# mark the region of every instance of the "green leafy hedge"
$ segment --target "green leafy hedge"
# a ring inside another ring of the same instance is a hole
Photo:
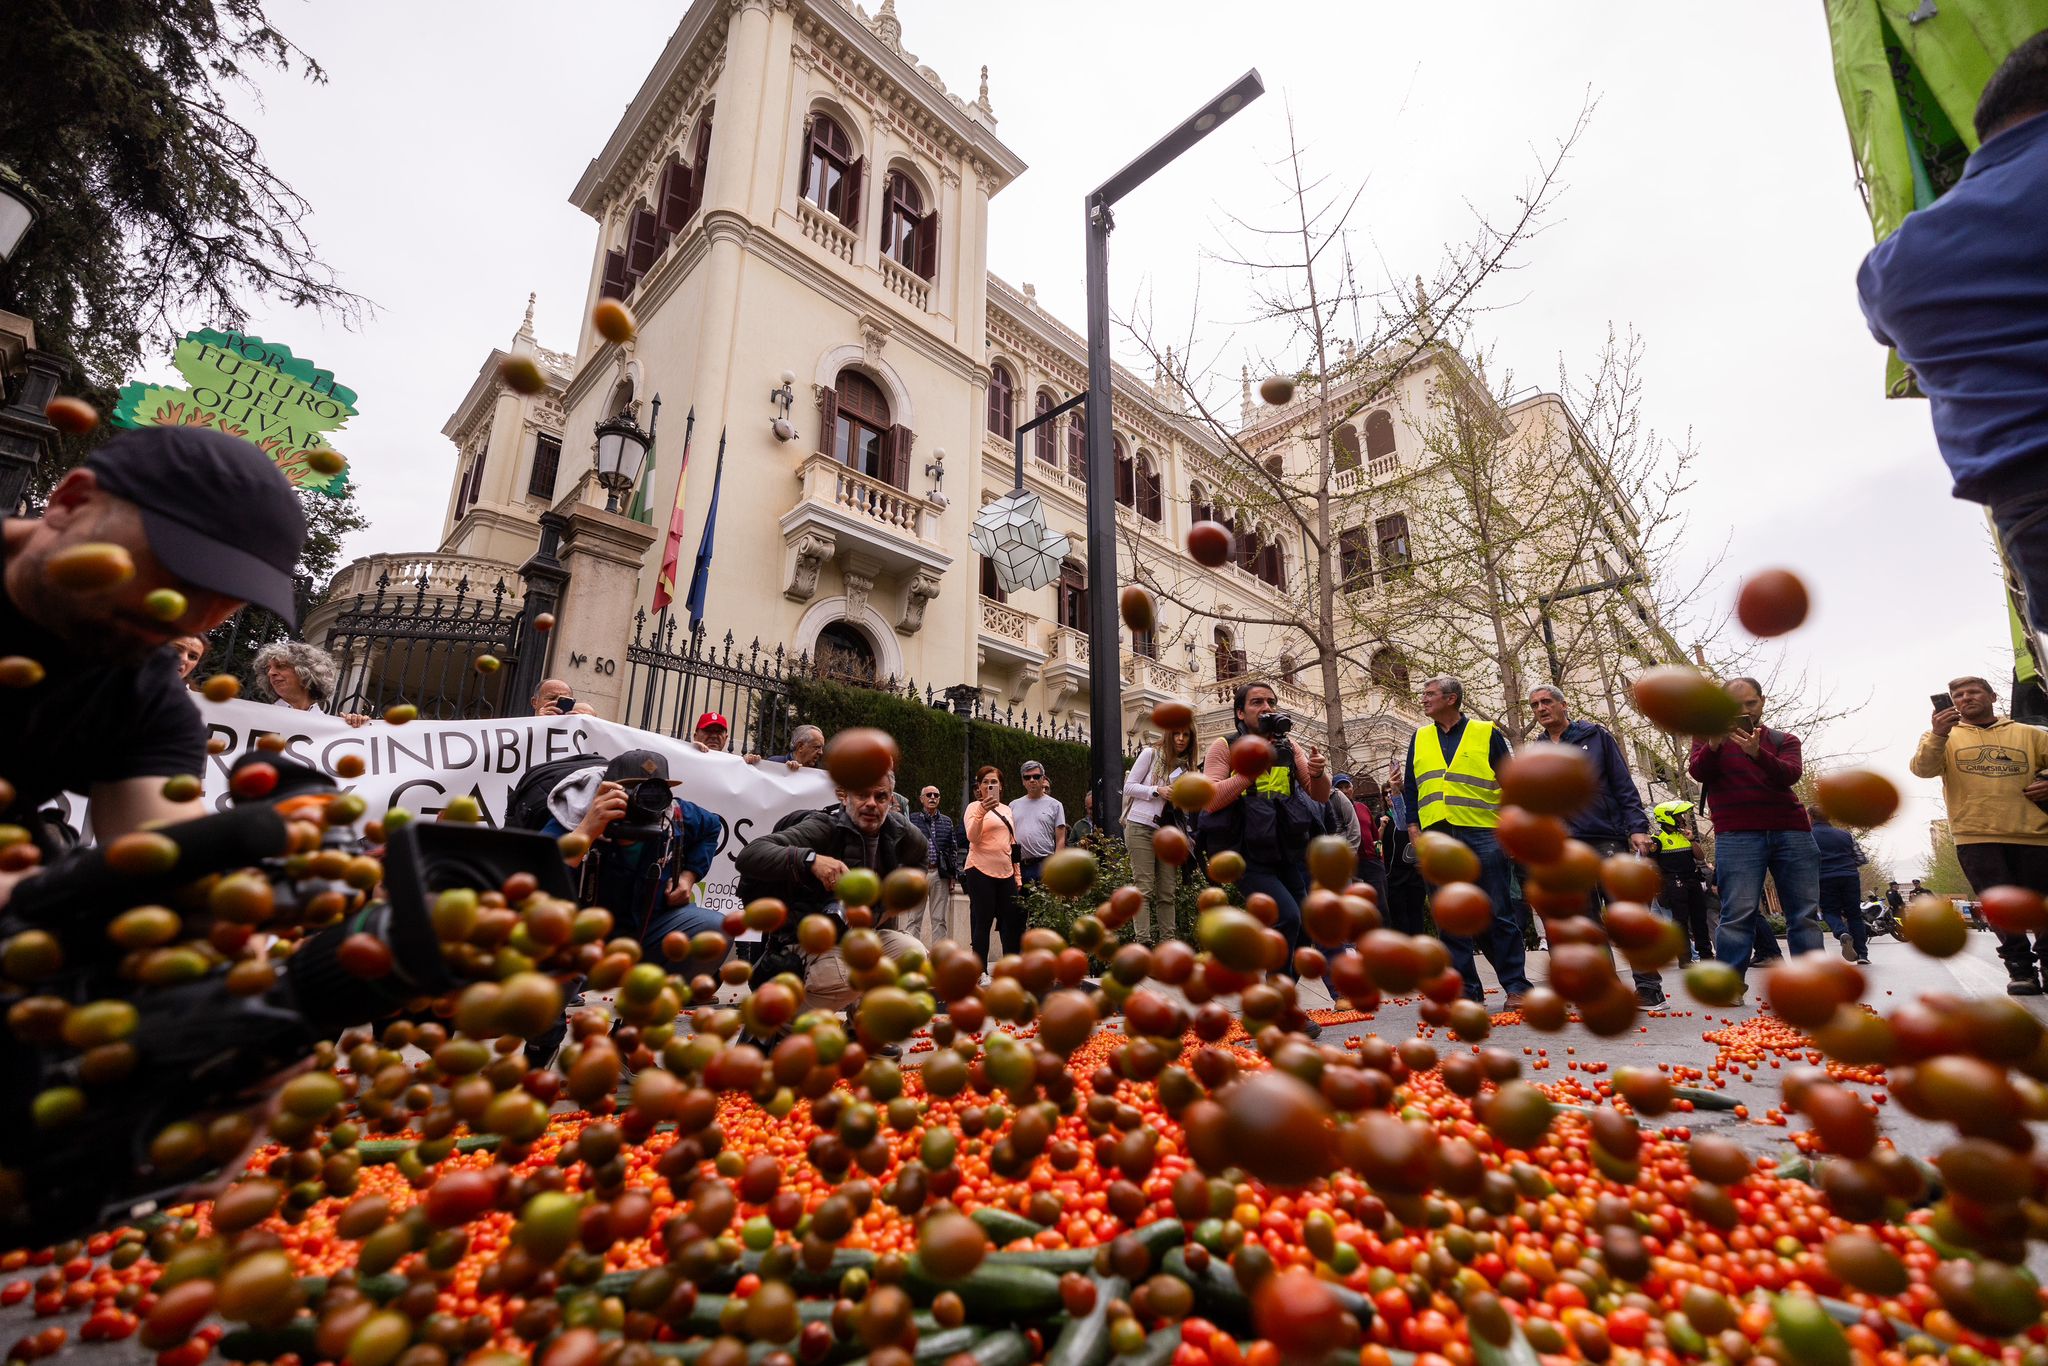
[[[902,750],[897,789],[909,798],[928,783],[942,792],[941,808],[957,820],[966,803],[968,779],[974,769],[990,763],[1002,771],[1005,799],[1023,795],[1019,770],[1027,760],[1037,759],[1047,770],[1052,794],[1065,803],[1070,821],[1080,819],[1089,782],[1091,751],[1088,745],[1045,739],[1024,731],[981,721],[964,721],[944,706],[930,706],[896,695],[822,680],[801,678],[791,681],[789,692],[799,722],[818,725],[828,736],[846,727],[869,726],[889,732]]]
[[[1098,859],[1097,883],[1086,893],[1077,898],[1058,897],[1037,884],[1026,889],[1021,900],[1029,925],[1050,928],[1066,935],[1077,916],[1090,912],[1116,888],[1131,883],[1133,876],[1127,849],[1121,839],[1103,835],[1082,842]],[[1142,941],[1152,946],[1170,937],[1195,943],[1196,899],[1209,884],[1195,861],[1181,866],[1174,900],[1172,925],[1162,925],[1155,914],[1152,936]],[[1134,924],[1126,924],[1117,931],[1118,942],[1139,942]],[[1242,904],[1242,894],[1233,886],[1229,890],[1232,904]]]

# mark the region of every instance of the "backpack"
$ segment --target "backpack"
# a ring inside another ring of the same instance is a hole
[[[593,767],[601,767],[608,761],[601,756],[579,754],[545,762],[529,768],[514,787],[507,799],[503,828],[538,832],[543,830],[551,818],[548,802],[553,791],[563,781],[574,774]]]

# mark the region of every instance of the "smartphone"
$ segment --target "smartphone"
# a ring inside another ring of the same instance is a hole
[[[1736,721],[1736,729],[1745,735],[1754,733],[1757,728],[1757,721],[1753,716],[1743,715]]]
[[[577,699],[573,696],[563,696],[555,699],[554,706],[558,713],[569,714],[577,704]]]
[[[1930,700],[1935,711],[1938,712],[1952,708],[1954,703],[1949,693],[1945,692],[1930,695]]]

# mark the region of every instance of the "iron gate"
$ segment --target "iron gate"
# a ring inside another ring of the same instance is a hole
[[[360,594],[338,614],[327,633],[325,647],[335,655],[341,672],[334,711],[379,715],[393,705],[414,704],[423,719],[446,720],[496,717],[520,710],[520,700],[504,696],[518,657],[521,616],[516,598],[508,607],[508,585],[501,576],[486,599],[473,593],[466,574],[457,584],[452,598],[429,594],[429,576],[423,571],[415,585],[393,592],[388,572],[379,577],[374,594]],[[478,665],[488,655],[500,666],[488,671]]]

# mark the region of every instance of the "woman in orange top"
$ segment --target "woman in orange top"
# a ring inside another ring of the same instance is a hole
[[[1016,841],[1014,821],[1009,807],[1001,800],[1001,772],[992,765],[984,765],[975,773],[975,796],[962,813],[969,849],[962,880],[970,902],[971,944],[985,964],[992,961],[991,930],[999,930],[1004,952],[1019,952],[1025,919],[1018,901],[1022,870],[1011,855]]]

